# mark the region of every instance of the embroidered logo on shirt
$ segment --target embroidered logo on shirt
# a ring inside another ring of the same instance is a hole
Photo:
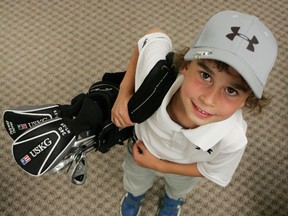
[[[211,153],[214,151],[212,149],[208,149],[207,151],[211,156]],[[201,150],[201,148],[199,147],[197,147],[194,149]]]
[[[146,38],[143,43],[142,48],[147,44],[148,38]],[[157,37],[154,38],[158,38],[165,39],[165,37],[161,36]]]
[[[142,48],[147,44],[147,42],[148,38],[146,38],[143,43]]]

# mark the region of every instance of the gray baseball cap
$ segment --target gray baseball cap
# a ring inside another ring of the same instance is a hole
[[[257,17],[234,11],[222,11],[213,16],[207,23],[202,31],[197,37],[189,51],[185,55],[184,59],[188,61],[195,59],[212,59],[221,61],[226,63],[235,69],[246,81],[256,96],[256,97],[261,98],[268,76],[275,62],[277,55],[277,43],[272,33]]]

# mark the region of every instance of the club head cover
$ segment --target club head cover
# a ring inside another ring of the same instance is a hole
[[[3,113],[3,119],[5,128],[8,133],[13,140],[14,140],[22,134],[22,133],[36,125],[37,125],[43,122],[60,116],[61,110],[60,105],[43,105],[41,106],[24,106],[12,109],[6,110]]]
[[[80,111],[84,100],[87,96],[86,94],[82,93],[76,96],[71,100],[71,104],[69,105],[61,105],[61,115],[59,117],[72,119],[76,116],[77,116]]]
[[[87,94],[79,94],[71,100],[71,105],[60,105],[58,104],[52,105],[28,106],[23,106],[6,110],[3,113],[3,119],[5,128],[9,135],[14,140],[25,131],[31,128],[36,125],[48,120],[59,117],[64,118],[69,118],[71,119],[76,116],[79,112],[82,106],[83,101]]]
[[[70,119],[55,118],[44,122],[35,126],[21,134],[14,142],[12,146],[12,153],[15,160],[18,165],[25,171],[31,175],[35,176],[39,176],[45,173],[50,170],[60,162],[68,153],[75,142],[76,136],[72,129],[70,125]]]

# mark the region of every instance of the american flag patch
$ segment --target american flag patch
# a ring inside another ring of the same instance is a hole
[[[19,124],[18,126],[17,124],[18,130],[23,130],[28,128],[27,124]]]
[[[29,155],[26,155],[20,160],[23,165],[25,165],[32,160],[31,159],[29,156]]]

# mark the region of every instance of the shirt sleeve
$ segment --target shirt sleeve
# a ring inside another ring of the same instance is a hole
[[[229,183],[231,181],[232,177],[236,170],[242,157],[245,150],[245,146],[244,148],[239,149],[235,152],[223,153],[218,154],[212,161],[198,162],[197,165],[198,169],[203,176],[212,181],[223,187],[226,187]]]
[[[136,70],[136,88],[137,90],[145,78],[157,62],[162,59],[165,59],[167,54],[172,51],[172,42],[170,38],[165,34],[161,32],[157,32],[155,33],[147,34],[138,41],[139,58],[138,59]]]

